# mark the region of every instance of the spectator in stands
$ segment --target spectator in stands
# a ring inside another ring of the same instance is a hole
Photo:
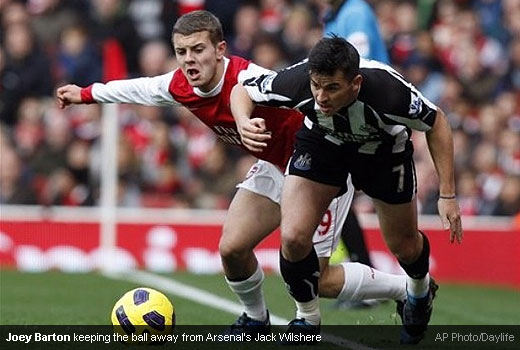
[[[59,37],[64,29],[78,23],[86,17],[88,2],[83,1],[57,0],[29,0],[26,7],[31,16],[31,23],[39,42],[48,55],[52,55],[55,51],[59,41]]]
[[[102,76],[102,65],[100,53],[90,40],[84,28],[78,25],[74,25],[64,29],[60,37],[60,42],[58,54],[59,69],[63,80],[72,83],[83,85],[89,85],[96,81],[100,80]]]
[[[516,215],[520,213],[520,176],[514,176],[512,175],[505,178],[503,184],[502,189],[496,201],[491,215],[512,216]]]
[[[502,6],[503,10],[503,23],[505,23],[510,38],[517,38],[520,34],[520,2],[513,0],[503,0]]]
[[[252,3],[245,3],[238,8],[235,16],[234,27],[234,35],[228,41],[229,45],[228,49],[231,54],[238,55],[248,59],[251,58],[254,43],[253,39],[261,27],[260,24],[260,8]]]
[[[103,59],[98,67],[106,78],[133,75],[156,75],[174,69],[176,62],[168,55],[165,63],[164,46],[169,50],[171,23],[178,13],[197,6],[217,11],[223,23],[231,51],[251,57],[267,66],[277,69],[294,61],[294,55],[306,55],[308,49],[321,35],[321,28],[316,29],[316,5],[326,0],[284,1],[265,0],[249,2],[234,0],[177,1],[163,0],[94,0],[8,0],[0,2],[0,125],[13,143],[11,147],[22,162],[22,178],[41,196],[51,173],[66,167],[67,149],[79,139],[87,142],[91,159],[89,166],[94,179],[99,176],[96,160],[99,156],[100,110],[97,106],[76,106],[65,111],[70,123],[63,121],[45,99],[65,80],[74,83],[77,70],[93,73],[97,68],[91,62],[84,68],[85,51],[79,49],[89,42]],[[466,178],[468,172],[475,175],[480,204],[477,215],[504,212],[495,208],[511,178],[520,174],[520,94],[520,2],[516,0],[475,0],[469,1],[441,0],[432,4],[386,0],[368,1],[374,8],[386,47],[399,58],[401,73],[409,80],[413,80],[431,100],[450,112],[448,117],[454,131],[457,178]],[[215,143],[215,137],[192,118],[186,110],[167,109],[151,110],[123,108],[120,113],[123,138],[128,138],[125,152],[133,165],[120,165],[122,196],[121,203],[133,205],[150,196],[142,179],[133,169],[143,161],[144,153],[152,137],[152,120],[166,122],[176,155],[174,166],[181,181],[173,206],[195,205],[189,202],[190,184],[185,180],[191,178],[200,183],[201,169]],[[430,204],[437,195],[434,190],[423,185],[418,193],[423,213],[436,213],[436,206]],[[418,177],[427,177],[432,167],[424,158],[416,161]],[[478,160],[481,150],[485,159],[492,153],[494,171],[491,177]],[[281,55],[273,47],[271,36],[296,47],[296,54],[282,46]],[[226,155],[229,166],[236,169],[241,158],[228,151]],[[356,200],[358,210],[373,212],[373,208],[361,197]],[[424,153],[424,144],[417,141],[416,156]],[[92,189],[95,195],[100,184],[95,180]],[[171,169],[165,169],[164,174],[172,174]],[[490,192],[494,193],[494,199],[488,199]]]
[[[166,43],[162,41],[151,41],[144,44],[141,48],[139,52],[139,65],[140,75],[150,77],[163,74],[169,71],[168,66],[168,60],[170,56],[170,49]]]
[[[373,59],[385,63],[389,64],[389,59],[386,47],[382,39],[376,17],[369,4],[362,0],[325,0],[330,5],[330,9],[324,19],[325,26],[324,31],[324,35],[329,35],[332,33],[345,38],[357,49],[361,57]]]
[[[1,27],[5,30],[8,26],[19,24],[24,25],[28,25],[30,22],[30,16],[22,2],[15,2],[3,1],[3,8],[0,4],[1,22]]]
[[[288,65],[285,55],[284,51],[281,44],[276,36],[265,33],[257,36],[255,40],[255,45],[253,49],[252,56],[252,61],[265,68],[273,70],[278,70]]]
[[[4,143],[1,150],[1,158],[2,160],[0,168],[0,204],[36,204],[37,200],[36,195],[32,188],[30,183],[23,173],[23,166],[21,161],[15,150]]]
[[[499,166],[505,173],[513,175],[520,175],[520,133],[518,130],[510,129],[505,129],[500,132],[498,143],[498,162]]]
[[[18,153],[25,162],[35,155],[44,138],[44,133],[42,119],[42,115],[44,106],[39,99],[32,97],[28,97],[23,99],[18,110],[17,118],[18,122],[14,128],[14,138],[16,141],[16,146]]]
[[[139,36],[144,42],[153,41],[159,41],[168,42],[170,39],[170,27],[177,15],[177,2],[168,0],[128,0],[128,12],[130,17],[135,24],[135,28]]]
[[[16,121],[16,116],[17,110],[22,99],[26,96],[52,96],[53,85],[51,78],[49,61],[46,55],[40,50],[30,27],[24,24],[15,24],[6,28],[4,33],[5,63],[1,76],[0,103],[2,107],[0,110],[0,120],[12,126]]]
[[[512,40],[510,48],[510,61],[508,69],[506,76],[507,88],[513,90],[520,91],[520,35]]]
[[[313,37],[310,35],[313,24],[312,14],[308,8],[302,5],[296,5],[290,9],[288,15],[286,16],[282,30],[280,34],[284,49],[289,61],[291,62],[295,62],[306,57],[310,48],[316,42],[308,42],[309,38]]]
[[[471,216],[478,215],[481,209],[481,202],[480,191],[476,177],[474,172],[466,170],[462,172],[459,176],[457,183],[458,191],[458,198],[460,207],[461,215]]]
[[[486,141],[478,144],[473,152],[472,163],[477,173],[477,179],[481,192],[482,200],[483,202],[479,213],[482,215],[491,215],[494,209],[494,204],[500,194],[503,184],[504,176],[497,163],[497,151],[493,143]]]
[[[167,185],[164,176],[165,167],[171,167],[176,161],[177,156],[176,151],[170,140],[168,125],[164,121],[158,120],[152,121],[150,139],[148,145],[143,149],[141,169],[142,173],[142,177],[146,186],[153,189],[158,192],[163,191],[171,195],[178,189],[179,184],[179,180],[171,178],[169,186]]]
[[[120,0],[92,0],[92,16],[88,29],[95,41],[99,46],[102,54],[103,68],[103,80],[105,81],[137,75],[139,71],[138,66],[138,54],[141,43],[141,39],[138,34],[134,23],[128,15],[126,7],[126,3]]]

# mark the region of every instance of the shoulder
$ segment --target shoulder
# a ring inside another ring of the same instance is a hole
[[[229,60],[229,65],[238,69],[243,69],[247,68],[251,61],[246,59],[239,56],[238,56],[233,55],[228,58]]]
[[[308,59],[304,59],[294,64],[283,69],[282,71],[287,71],[300,72],[302,71],[306,73],[308,72]],[[296,73],[294,74],[298,74],[300,73]]]
[[[374,85],[381,84],[389,84],[394,83],[402,85],[407,85],[409,84],[400,73],[390,66],[382,62],[364,58],[360,58],[360,71],[364,79],[368,81],[368,85],[372,85],[369,83],[372,82],[377,83]]]
[[[387,108],[393,109],[397,105],[403,103],[405,98],[409,96],[411,84],[406,81],[399,73],[389,66],[383,63],[377,61],[362,59],[360,62],[360,73],[363,78],[360,94],[360,99],[367,103],[373,107],[386,109]]]
[[[247,68],[251,65],[251,61],[250,61],[238,56],[232,56],[228,58],[225,58],[229,61],[228,62],[226,70],[226,74],[227,76],[232,75],[235,79],[239,74],[239,73],[243,71],[249,69]]]
[[[272,75],[276,72],[262,67],[251,62],[248,62],[248,65],[238,73],[238,82],[242,84],[246,81],[250,81],[262,76]]]
[[[273,86],[278,90],[285,91],[287,95],[292,96],[297,96],[306,91],[310,86],[309,79],[310,81],[308,70],[308,61],[309,60],[305,59],[282,70],[278,72],[273,80]]]
[[[423,114],[430,110],[436,110],[436,106],[423,96],[418,89],[405,79],[402,75],[386,64],[377,61],[362,59],[360,66],[360,72],[363,77],[363,81],[359,95],[359,100],[367,104],[379,112],[387,113],[391,113],[403,116],[409,115],[412,116],[420,114],[423,110]]]

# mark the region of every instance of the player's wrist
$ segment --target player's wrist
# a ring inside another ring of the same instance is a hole
[[[81,102],[85,104],[92,104],[97,102],[94,99],[92,92],[93,84],[87,87],[81,88],[80,93]]]
[[[439,199],[444,200],[451,200],[456,199],[456,194],[454,193],[446,194],[442,193],[440,194],[439,195]]]

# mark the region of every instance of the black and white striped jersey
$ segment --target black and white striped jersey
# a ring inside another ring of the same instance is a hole
[[[332,143],[339,145],[346,145],[363,154],[372,154],[379,155],[399,153],[412,150],[410,139],[412,129],[426,131],[432,128],[435,120],[437,107],[423,96],[413,85],[409,83],[397,72],[387,65],[376,61],[360,59],[360,74],[364,77],[358,99],[331,117],[322,114],[311,93],[307,59],[279,72],[253,77],[242,82],[252,100],[259,104],[264,105],[299,109],[306,117],[304,123],[306,127],[319,134]]]

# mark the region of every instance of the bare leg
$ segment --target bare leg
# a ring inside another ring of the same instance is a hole
[[[299,261],[305,258],[309,253],[312,247],[312,237],[331,201],[339,191],[339,187],[321,184],[298,176],[288,175],[285,180],[282,198],[281,212],[282,212],[281,234],[282,242],[282,254],[284,258],[291,262]]]
[[[260,241],[266,237],[278,227],[280,222],[280,206],[266,197],[262,196],[241,188],[235,196],[229,208],[220,241],[219,248],[226,276],[230,279],[241,279],[246,278],[256,271],[257,261],[254,255],[253,250]]]
[[[227,282],[232,290],[238,297],[244,306],[246,314],[253,319],[263,321],[267,318],[265,302],[262,289],[262,285],[264,277],[261,269],[253,252],[254,247],[264,238],[279,226],[280,218],[280,207],[268,198],[240,188],[234,198],[229,209],[220,242],[219,247],[221,257]]]
[[[422,250],[423,238],[418,232],[416,199],[404,204],[390,204],[374,199],[373,201],[375,206],[384,240],[391,251],[400,261],[408,264],[414,262],[419,256]]]
[[[301,177],[289,175],[285,180],[282,196],[282,203],[281,207],[282,215],[281,233],[282,243],[280,258],[280,269],[285,282],[289,287],[290,292],[296,303],[298,319],[303,319],[311,325],[318,325],[321,320],[318,297],[319,293],[318,285],[320,270],[319,261],[313,246],[312,237],[331,201],[339,191],[338,187],[321,184]]]

